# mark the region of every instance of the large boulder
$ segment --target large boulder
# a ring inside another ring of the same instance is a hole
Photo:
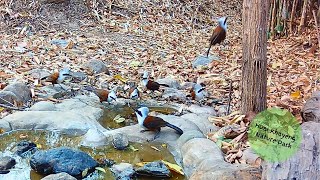
[[[72,149],[65,147],[61,147],[42,151],[38,151],[32,156],[30,160],[30,164],[31,168],[37,172],[45,175],[58,173],[65,172],[74,177],[78,178],[82,178],[82,172],[87,170],[87,176],[91,172],[93,172],[98,165],[98,164],[92,157],[85,153],[81,151]]]
[[[10,105],[16,103],[17,103],[18,106],[20,106],[26,103],[30,100],[31,100],[31,92],[30,90],[25,83],[20,82],[16,82],[7,86],[1,91],[0,92],[0,96],[1,98],[0,103]]]

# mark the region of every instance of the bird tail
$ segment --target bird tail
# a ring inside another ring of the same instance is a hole
[[[178,127],[172,124],[168,123],[167,122],[166,126],[171,128],[175,130],[179,135],[182,135],[183,133],[183,131]]]
[[[165,84],[158,84],[165,87],[171,87],[169,85]]]
[[[44,77],[43,77],[39,80],[44,80],[48,78],[50,76],[46,76]]]
[[[211,46],[211,41],[210,44],[206,54],[207,58],[209,55],[209,54],[212,44]]]

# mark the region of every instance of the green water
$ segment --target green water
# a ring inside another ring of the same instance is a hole
[[[104,146],[106,147],[91,149],[93,148],[83,147],[79,145],[82,137],[72,137],[65,135],[59,135],[59,134],[46,131],[38,130],[31,131],[25,130],[15,131],[0,135],[0,149],[2,154],[7,155],[11,155],[11,148],[18,142],[22,140],[29,140],[37,144],[38,148],[43,150],[55,147],[64,146],[79,149],[89,154],[96,160],[100,158],[112,159],[117,163],[126,162],[134,165],[140,162],[146,162],[158,160],[164,160],[174,164],[176,162],[164,144],[154,143],[148,143],[144,144],[136,143],[130,143],[137,151],[129,149],[121,151],[115,149],[111,146]],[[16,158],[17,164],[14,169],[7,174],[0,174],[0,179],[11,179],[22,180],[27,179],[36,180],[40,180],[43,176],[30,169],[28,159]],[[114,178],[108,168],[105,167],[106,173],[99,171],[95,171],[91,177],[90,176],[86,178],[87,180],[106,179],[114,179]],[[169,179],[181,180],[185,179],[184,176],[174,173],[172,173],[173,176]],[[150,179],[154,179],[152,178],[138,177],[139,180]]]

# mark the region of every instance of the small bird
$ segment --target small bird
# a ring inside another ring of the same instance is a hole
[[[162,118],[153,116],[148,116],[149,110],[149,108],[147,107],[142,107],[134,111],[137,117],[138,121],[138,124],[145,130],[141,130],[142,133],[146,131],[155,131],[156,133],[153,140],[157,138],[158,137],[161,130],[161,127],[169,127],[173,129],[180,135],[184,134],[183,133],[183,132],[180,128],[165,121]]]
[[[216,44],[218,44],[222,42],[226,38],[227,24],[227,17],[222,17],[218,19],[218,22],[219,24],[215,29],[209,41],[210,41],[209,47],[207,51],[207,57],[208,57],[211,47],[212,46]]]
[[[130,99],[131,99],[135,100],[139,98],[140,96],[139,89],[138,91],[137,87],[132,87],[129,89],[129,93]]]
[[[117,99],[116,93],[112,90],[110,91],[103,89],[94,89],[94,88],[90,86],[86,86],[88,87],[85,87],[85,89],[92,92],[98,96],[101,103],[104,101],[108,102],[109,103],[113,102],[111,101],[116,101]]]
[[[48,76],[41,78],[41,80],[44,80],[46,82],[51,82],[54,87],[55,84],[59,84],[64,81],[64,80],[67,76],[71,76],[70,74],[70,70],[66,68],[62,69],[62,70],[58,72],[54,72],[54,73]]]
[[[153,91],[154,92],[156,90],[160,91],[159,90],[160,86],[169,87],[169,85],[165,84],[161,84],[151,80],[149,80],[149,77],[148,72],[144,72],[142,79],[142,83],[144,87],[145,87],[149,90]]]
[[[204,97],[204,93],[205,87],[202,87],[205,85],[201,83],[202,84],[195,84],[193,88],[190,90],[190,94],[189,96],[193,99],[191,100],[195,100],[199,101],[203,99]]]

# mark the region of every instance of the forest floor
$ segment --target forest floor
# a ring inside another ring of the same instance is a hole
[[[67,65],[74,71],[84,71],[81,65],[90,59],[99,59],[106,63],[111,74],[119,74],[132,81],[140,82],[140,73],[147,69],[155,79],[162,77],[171,76],[183,83],[200,81],[206,83],[206,88],[212,98],[217,98],[226,103],[229,95],[229,80],[233,80],[232,105],[234,110],[239,109],[242,48],[241,2],[233,1],[226,3],[222,1],[211,1],[182,2],[178,1],[158,2],[146,1],[137,3],[122,1],[102,4],[99,0],[87,5],[81,0],[72,0],[59,4],[25,0],[30,3],[20,1],[4,2],[0,3],[0,32],[0,79],[1,83],[6,83],[13,78],[28,82],[32,88],[35,79],[26,73],[33,69],[42,68],[52,71]],[[309,51],[316,41],[316,29],[311,27],[305,30],[304,34],[268,41],[268,107],[276,106],[288,108],[293,114],[298,115],[303,104],[311,95],[313,91],[320,89],[319,81],[320,51]],[[207,68],[197,69],[192,69],[192,62],[200,55],[205,53],[208,46],[208,41],[213,29],[217,24],[216,19],[222,16],[228,16],[228,29],[226,41],[222,45],[213,47],[211,53],[219,56],[220,60],[212,62]],[[111,78],[107,74],[91,75],[97,80],[93,85],[98,87]],[[64,39],[69,43],[66,47],[62,48],[51,43],[51,40]]]

